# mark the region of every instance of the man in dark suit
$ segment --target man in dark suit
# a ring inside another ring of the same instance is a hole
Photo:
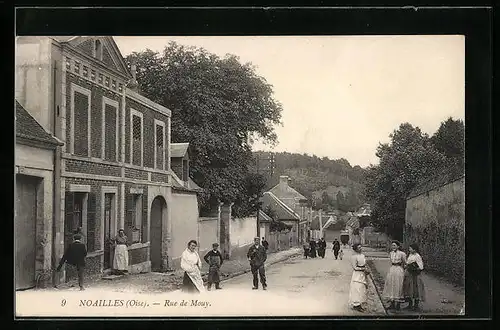
[[[69,245],[60,261],[58,266],[57,271],[60,271],[65,262],[77,268],[76,269],[78,274],[78,281],[80,290],[84,290],[83,281],[84,272],[85,266],[85,260],[87,253],[86,246],[81,241],[81,235],[77,234],[73,238],[73,242]]]
[[[265,272],[264,264],[267,258],[267,253],[265,247],[260,244],[260,238],[257,236],[254,240],[254,244],[248,249],[247,257],[250,263],[251,269],[253,276],[253,288],[251,289],[258,290],[258,275],[260,278],[260,280],[263,287],[263,290],[267,290],[267,286]]]

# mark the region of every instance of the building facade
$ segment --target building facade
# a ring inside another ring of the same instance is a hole
[[[119,50],[112,37],[22,37],[17,40],[16,65],[16,96],[25,104],[35,104],[34,117],[39,117],[50,132],[65,143],[56,159],[61,165],[61,178],[55,183],[59,188],[55,201],[54,252],[56,259],[60,258],[78,228],[82,229],[88,249],[87,268],[88,273],[104,273],[112,268],[113,254],[111,239],[115,237],[119,229],[124,229],[132,244],[129,248],[129,267],[131,272],[140,272],[155,269],[170,269],[172,262],[171,244],[172,232],[171,210],[172,198],[172,183],[170,165],[170,123],[171,111],[139,94],[136,89],[135,75],[129,71]],[[67,281],[77,274],[63,274]]]
[[[15,289],[27,289],[39,285],[44,286],[47,279],[46,274],[51,274],[52,267],[53,217],[54,181],[54,157],[56,150],[62,146],[62,142],[56,139],[43,128],[20,103],[16,101],[15,187],[16,196],[14,226],[15,254]]]

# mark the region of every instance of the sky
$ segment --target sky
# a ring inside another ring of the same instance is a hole
[[[254,145],[254,150],[281,151],[313,155],[333,159],[346,158],[352,166],[358,165],[363,167],[379,163],[375,153],[379,143],[389,142],[389,134],[399,127],[400,123],[409,122],[431,136],[439,127],[440,123],[449,117],[465,120],[465,38],[459,35],[435,36],[413,36],[217,36],[113,37],[123,55],[150,49],[161,53],[165,46],[171,41],[190,46],[201,47],[220,56],[230,53],[239,56],[242,63],[251,62],[256,66],[256,72],[273,86],[275,98],[283,105],[282,126],[277,126],[278,143],[273,149],[259,142]]]

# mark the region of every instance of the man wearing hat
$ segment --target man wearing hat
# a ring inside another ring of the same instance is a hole
[[[247,257],[250,263],[251,269],[253,276],[253,285],[252,289],[257,290],[258,288],[258,276],[260,277],[261,285],[262,283],[263,290],[267,290],[267,286],[265,272],[264,264],[267,259],[267,255],[265,247],[260,244],[260,238],[256,237],[254,240],[254,244],[248,249]]]
[[[207,253],[204,257],[204,259],[209,265],[208,283],[207,290],[211,290],[212,283],[215,283],[215,289],[221,289],[220,284],[219,286],[220,280],[220,269],[223,262],[222,256],[218,249],[219,243],[213,243],[212,245],[213,249]]]

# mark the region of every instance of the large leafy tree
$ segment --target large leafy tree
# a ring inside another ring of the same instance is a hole
[[[442,122],[438,130],[431,138],[431,140],[436,149],[446,156],[450,167],[453,167],[454,170],[463,171],[464,166],[465,144],[465,126],[462,120],[455,120],[450,117],[446,121]]]
[[[408,123],[404,123],[390,135],[391,143],[379,144],[376,154],[380,160],[379,165],[368,168],[365,179],[365,194],[372,205],[372,218],[375,224],[396,239],[402,239],[402,234],[405,218],[406,197],[420,180],[428,177],[446,165],[446,157],[436,149],[427,134],[422,133],[418,127],[414,127]]]
[[[235,55],[227,55],[222,58],[203,49],[183,46],[172,42],[167,45],[162,54],[148,50],[127,56],[129,67],[133,62],[137,67],[137,79],[142,93],[154,101],[167,107],[172,110],[171,129],[171,142],[189,142],[191,147],[190,154],[191,176],[205,190],[200,196],[202,211],[209,209],[220,201],[235,202],[236,214],[243,215],[254,209],[262,192],[259,187],[262,179],[258,179],[250,173],[248,166],[251,162],[251,139],[257,137],[267,143],[273,144],[278,140],[273,126],[281,123],[282,105],[274,99],[272,86],[256,73],[254,66],[250,63],[242,64]],[[249,181],[253,181],[254,185],[249,185]]]

